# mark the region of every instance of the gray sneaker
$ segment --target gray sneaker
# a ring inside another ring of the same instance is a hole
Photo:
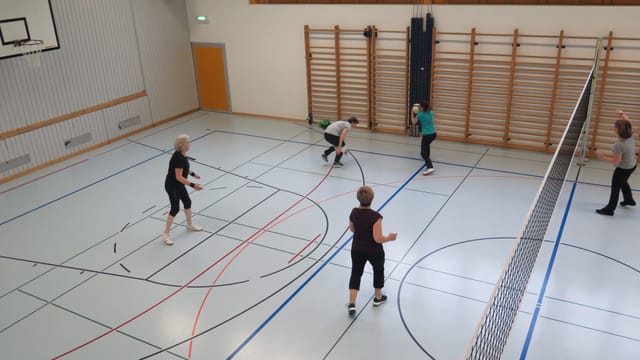
[[[387,296],[382,294],[380,298],[375,298],[374,296],[373,302],[373,306],[377,306],[381,305],[386,302],[387,298]]]

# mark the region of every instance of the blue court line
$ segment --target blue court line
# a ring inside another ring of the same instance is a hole
[[[36,211],[58,201],[66,198],[70,196],[106,180],[113,177],[142,164],[152,160],[158,157],[167,154],[163,152],[159,154],[135,164],[91,183],[81,187],[73,191],[40,205],[25,212],[15,216],[0,223],[0,226],[4,225]]]
[[[475,166],[477,165],[466,165],[442,161],[434,161],[435,163],[440,164],[477,170],[482,170],[490,172],[528,177],[538,178],[542,179],[545,175],[539,175],[515,171],[497,169]],[[289,140],[261,135],[249,134],[222,130],[218,130],[215,132],[226,134],[270,140],[305,145],[321,147],[326,147],[322,144],[312,143],[308,142]],[[407,156],[376,152],[374,151],[361,150],[350,148],[350,150],[357,151],[358,153],[383,156],[401,159],[423,161],[422,158]],[[602,187],[608,187],[611,185],[604,184],[606,185],[579,181],[580,184]],[[632,189],[633,192],[640,191],[640,189]],[[470,153],[474,155],[478,153]]]
[[[351,235],[348,239],[307,278],[283,303],[246,339],[227,357],[227,360],[231,359],[239,353],[271,320],[305,287],[306,287],[313,278],[343,250],[352,239],[354,235]],[[381,211],[401,190],[405,188],[408,183],[421,171],[424,166],[424,164],[390,196],[376,211]]]
[[[158,154],[134,164],[128,167],[111,174],[92,183],[88,184],[52,200],[40,205],[25,212],[3,221],[4,222],[0,222],[0,226],[4,225],[36,211],[79,192],[102,182],[120,174],[126,171],[141,165],[145,163],[155,159],[163,155],[170,153],[173,149],[165,150]],[[214,130],[192,140],[192,143],[215,132],[217,132]],[[130,143],[141,145],[145,145],[143,144],[132,141]]]
[[[574,181],[564,213],[549,262],[546,272],[532,317],[521,353],[520,360],[525,360],[531,341],[536,323],[539,315],[553,267],[559,247],[566,222],[578,182]]]

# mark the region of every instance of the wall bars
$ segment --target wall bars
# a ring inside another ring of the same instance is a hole
[[[305,30],[305,39],[308,105],[308,112],[312,114],[315,120],[327,119],[333,121],[356,115],[371,130],[405,134],[407,130],[406,122],[408,98],[409,56],[409,28],[402,30],[381,30],[372,25],[362,29],[342,29],[336,26],[332,29],[313,29],[306,25]]]
[[[594,57],[597,37],[569,35],[563,31],[549,35],[522,34],[517,29],[510,33],[483,33],[473,29],[469,32],[440,32],[433,28],[430,94],[439,138],[464,142],[519,148],[553,153],[573,109]],[[353,115],[365,121],[370,130],[408,134],[410,37],[409,29],[398,31],[384,31],[372,26],[362,29],[315,29],[305,26],[308,104],[308,110],[317,119],[345,119]],[[609,150],[616,139],[612,125],[616,119],[615,109],[623,109],[634,123],[640,119],[640,38],[616,37],[612,31],[604,38],[588,142],[590,152],[597,149]]]

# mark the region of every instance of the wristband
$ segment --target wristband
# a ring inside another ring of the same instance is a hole
[[[196,176],[195,172],[192,171],[190,175],[194,177]]]
[[[189,185],[190,187],[195,188],[195,183],[191,182]]]

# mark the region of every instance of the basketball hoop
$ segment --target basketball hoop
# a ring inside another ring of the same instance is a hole
[[[44,47],[44,40],[29,40],[19,40],[14,42],[14,47],[20,47],[20,50],[23,56],[26,58],[28,66],[32,68],[39,68],[41,65],[40,60],[40,56],[41,52]]]

